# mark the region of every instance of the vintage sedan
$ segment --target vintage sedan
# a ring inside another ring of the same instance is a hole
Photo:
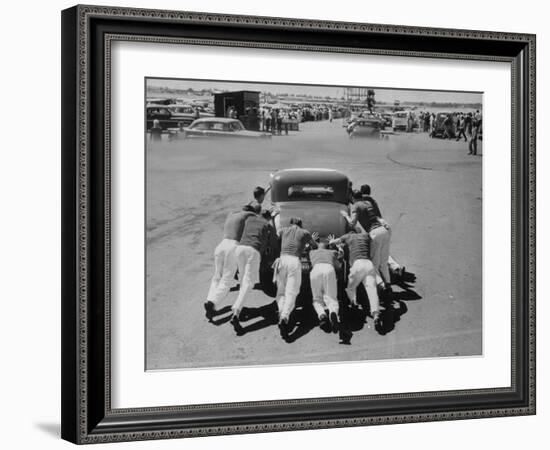
[[[341,212],[349,213],[350,183],[348,177],[339,171],[329,169],[307,168],[281,170],[272,174],[270,186],[272,207],[276,214],[274,218],[274,227],[278,231],[281,227],[288,226],[292,217],[298,217],[302,219],[303,227],[311,232],[318,232],[320,240],[326,240],[329,235],[341,236],[348,231],[348,224]],[[262,267],[267,268],[272,260],[279,256],[279,248],[273,247],[262,261]],[[302,258],[302,265],[304,272],[308,272],[310,267],[309,259],[306,251]]]
[[[453,117],[454,113],[450,112],[437,112],[433,124],[432,133],[431,131],[430,137],[435,138],[443,138],[445,135],[445,127],[444,123],[447,117]],[[448,132],[449,136],[453,139],[455,135],[455,131],[454,126],[450,126]]]
[[[384,126],[383,121],[379,118],[375,116],[370,116],[366,118],[361,118],[352,123],[348,128],[349,138],[363,137],[380,137],[380,133]]]
[[[237,119],[216,117],[211,117],[209,118],[200,118],[192,122],[190,126],[184,128],[182,136],[185,138],[195,138],[200,137],[213,138],[217,137],[230,138],[270,138],[272,134],[268,133],[246,130],[242,122]]]
[[[403,129],[401,130],[406,130],[408,126],[408,122],[409,114],[407,111],[397,111],[399,112],[394,112],[392,115],[392,127],[394,130]]]

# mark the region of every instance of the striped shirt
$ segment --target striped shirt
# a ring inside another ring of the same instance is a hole
[[[324,263],[329,264],[336,268],[338,266],[337,253],[335,250],[325,249],[317,249],[310,252],[310,258],[312,267],[318,264]]]
[[[370,259],[370,236],[366,233],[348,233],[343,235],[339,240],[347,246],[349,250],[349,254],[350,266],[352,266],[355,261],[361,259]]]
[[[298,257],[302,256],[306,244],[311,241],[311,235],[308,231],[293,224],[287,227],[283,227],[280,232],[282,241],[281,244],[281,254],[293,255]]]

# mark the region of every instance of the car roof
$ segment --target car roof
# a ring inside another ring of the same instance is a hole
[[[349,186],[349,180],[347,176],[340,172],[332,169],[308,168],[298,168],[294,169],[287,169],[278,171],[272,175],[271,189],[271,202],[283,202],[297,200],[289,197],[289,188],[293,186],[322,185],[329,185],[334,187],[334,194],[329,198],[318,200],[329,201],[345,204],[348,202]]]
[[[200,118],[194,121],[193,123],[207,122],[220,122],[227,123],[236,122],[240,122],[238,119],[221,117],[208,117],[206,118]]]
[[[295,183],[300,184],[328,182],[348,182],[348,177],[343,173],[333,169],[315,168],[294,168],[292,169],[285,169],[277,171],[273,175],[273,180],[278,182],[281,181],[288,184],[292,184]]]

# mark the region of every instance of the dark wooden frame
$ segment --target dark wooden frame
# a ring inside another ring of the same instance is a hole
[[[535,35],[319,21],[88,6],[76,6],[62,12],[62,415],[62,438],[77,443],[86,443],[381,424],[535,414]],[[512,382],[511,387],[457,391],[255,402],[235,404],[199,405],[118,410],[111,408],[110,391],[110,44],[114,39],[166,43],[185,43],[283,49],[501,61],[510,62],[512,69],[512,212],[512,284]]]

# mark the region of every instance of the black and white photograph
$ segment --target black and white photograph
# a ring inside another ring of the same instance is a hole
[[[264,83],[245,81],[145,78],[146,260],[145,368],[151,370],[450,357],[483,356],[482,233],[483,92],[419,90],[370,86],[332,86]]]

